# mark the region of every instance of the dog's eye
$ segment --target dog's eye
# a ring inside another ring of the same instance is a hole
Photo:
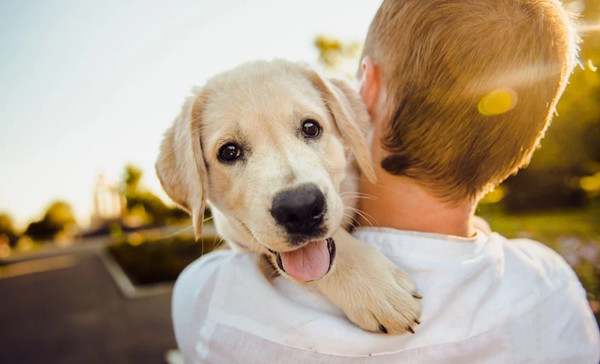
[[[322,129],[319,123],[315,120],[311,119],[308,119],[303,121],[302,128],[302,133],[305,138],[314,139],[320,136]]]
[[[243,154],[242,149],[240,146],[234,143],[227,143],[220,148],[218,152],[218,158],[221,162],[226,163],[231,163],[241,158]]]

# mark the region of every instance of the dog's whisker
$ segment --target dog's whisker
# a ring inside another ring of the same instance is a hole
[[[193,230],[193,225],[189,224],[191,225],[189,225],[165,235],[161,236],[158,237],[161,239],[172,238],[176,236],[181,234],[181,233]]]
[[[366,222],[368,226],[373,226],[375,225],[373,221],[374,220],[372,220],[366,216],[361,212],[357,212],[357,216],[358,215]]]
[[[374,217],[363,210],[358,208],[356,208],[357,212],[359,212],[364,215],[367,216],[372,219],[375,220],[375,218]]]
[[[351,195],[344,195],[340,197],[344,200],[376,200],[376,198],[367,196]]]
[[[349,194],[340,194],[341,197],[353,197],[370,198],[375,198],[375,196],[372,196],[364,194],[353,194],[347,193]]]
[[[346,207],[350,210],[361,217],[362,218],[371,226],[373,226],[375,225],[373,221],[375,220],[372,216],[360,209],[352,207]]]
[[[224,238],[220,237],[219,238],[217,242],[213,248],[213,250],[217,250],[218,249],[225,244],[225,242]]]
[[[345,213],[344,216],[346,218],[350,221],[350,225],[354,226],[358,225],[358,222],[356,218],[356,214],[349,214]]]
[[[372,197],[356,196],[341,196],[342,199],[361,200],[375,200],[377,199]]]
[[[161,232],[156,234],[152,233],[153,238],[158,239],[170,239],[179,235],[185,232],[188,232],[193,230],[193,225],[189,225],[184,227],[180,229],[166,233]]]
[[[350,190],[346,190],[348,191],[342,191],[339,193],[344,194],[362,194],[364,195],[368,194],[360,191]]]
[[[377,197],[373,195],[365,193],[349,191],[345,192],[341,192],[339,196],[344,197],[348,196],[361,198],[372,199],[376,199]]]
[[[346,205],[342,204],[343,216],[348,219],[354,223],[358,223],[359,222],[356,218],[357,215],[366,221],[369,226],[374,226],[374,218],[358,208],[354,207],[350,205]],[[349,194],[354,191],[348,191],[346,192],[342,192],[341,195],[345,193]],[[359,194],[361,192],[353,192]],[[342,198],[343,201],[343,195]],[[350,213],[347,212],[350,211]]]
[[[350,220],[351,221],[351,225],[355,225],[354,226],[358,225],[360,221],[356,218],[359,216],[355,213],[346,213],[345,212],[344,217]]]

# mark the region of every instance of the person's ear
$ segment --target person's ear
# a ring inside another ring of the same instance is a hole
[[[373,61],[369,56],[365,56],[361,63],[361,67],[360,94],[362,99],[365,104],[370,115],[373,117],[377,107],[381,89],[381,75],[379,66],[373,62]]]
[[[315,70],[306,69],[306,75],[313,85],[320,93],[333,119],[339,133],[349,147],[351,151],[354,155],[357,163],[362,172],[370,182],[375,183],[376,177],[366,136],[370,121],[368,113],[358,94],[344,81],[333,79],[328,79],[320,76]]]
[[[165,134],[157,161],[155,165],[157,175],[167,195],[179,206],[191,214],[196,239],[199,239],[202,229],[206,199],[207,171],[201,147],[200,132],[200,123],[202,111],[207,99],[205,95],[200,91],[187,99],[179,115]]]

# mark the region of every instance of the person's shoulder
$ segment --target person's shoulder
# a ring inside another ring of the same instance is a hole
[[[528,239],[508,239],[498,234],[493,234],[494,238],[501,242],[507,267],[516,270],[523,270],[535,275],[546,283],[557,289],[559,285],[571,284],[580,285],[577,277],[573,270],[561,255],[547,246],[539,242]]]
[[[563,313],[576,316],[587,321],[587,296],[586,292],[574,271],[561,255],[542,243],[528,239],[507,239],[497,234],[493,234],[492,238],[501,244],[503,261],[501,274],[503,278],[503,292],[514,300],[518,299],[523,310],[527,309],[556,306],[563,308]]]
[[[505,239],[497,234],[496,238],[501,240],[505,258],[505,274],[511,287],[517,286],[527,289],[527,295],[521,297],[521,302],[531,301],[536,303],[513,324],[521,330],[531,327],[543,327],[544,329],[533,334],[536,339],[545,346],[553,348],[552,356],[574,359],[578,362],[597,362],[600,357],[598,326],[589,306],[586,293],[575,273],[563,257],[547,246],[529,239]]]

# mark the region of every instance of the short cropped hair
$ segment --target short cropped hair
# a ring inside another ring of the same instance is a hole
[[[386,98],[383,105],[386,128],[381,142],[387,154],[381,162],[383,169],[392,174],[413,178],[447,201],[460,201],[466,198],[477,199],[528,163],[551,121],[559,98],[576,63],[578,40],[571,17],[557,0],[384,0],[371,25],[364,47],[363,56],[369,56],[380,68]]]

